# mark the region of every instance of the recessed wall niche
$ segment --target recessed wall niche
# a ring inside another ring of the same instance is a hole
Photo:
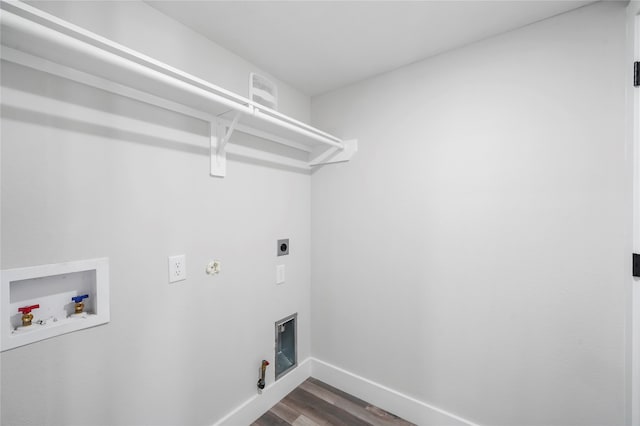
[[[297,313],[295,313],[275,323],[276,346],[275,353],[275,379],[277,380],[297,366]]]
[[[4,351],[52,337],[95,326],[109,322],[109,266],[107,258],[94,259],[3,270],[1,279],[0,328],[1,350]]]

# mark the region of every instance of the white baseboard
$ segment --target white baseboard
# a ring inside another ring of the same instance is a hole
[[[266,387],[261,394],[257,394],[250,398],[214,424],[214,426],[247,426],[252,423],[308,378],[311,374],[312,368],[312,358],[308,358],[299,363],[297,367],[277,381],[272,383]]]
[[[300,363],[296,368],[276,382],[272,383],[263,390],[262,394],[257,394],[250,398],[214,424],[214,426],[246,426],[252,423],[310,376],[324,382],[420,426],[479,426],[474,423],[461,417],[401,393],[397,391],[315,358],[309,357]]]
[[[370,403],[415,424],[423,426],[457,426],[461,425],[468,426],[478,426],[475,423],[394,390],[318,359],[313,358],[311,376],[317,379]]]

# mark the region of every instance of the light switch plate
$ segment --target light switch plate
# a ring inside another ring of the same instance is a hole
[[[169,264],[169,282],[171,283],[179,281],[186,280],[186,255],[179,255],[177,256],[172,256],[168,258]]]
[[[285,281],[285,265],[277,265],[276,268],[276,284],[283,284]]]

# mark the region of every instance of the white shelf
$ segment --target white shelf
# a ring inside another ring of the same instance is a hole
[[[308,161],[291,161],[285,158],[279,160],[271,155],[267,156],[268,160],[306,169],[316,165],[349,160],[357,150],[357,140],[345,141],[306,124],[264,107],[236,94],[135,51],[21,2],[0,2],[2,10],[0,18],[2,48],[1,59],[79,82],[207,121],[211,124],[211,175],[223,176],[226,168],[226,145],[235,130],[261,137],[308,153]]]

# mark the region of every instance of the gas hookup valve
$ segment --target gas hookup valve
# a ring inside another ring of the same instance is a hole
[[[258,379],[257,387],[261,390],[265,388],[265,378],[266,368],[269,364],[270,363],[266,360],[262,360],[262,364],[261,364],[259,380]]]

